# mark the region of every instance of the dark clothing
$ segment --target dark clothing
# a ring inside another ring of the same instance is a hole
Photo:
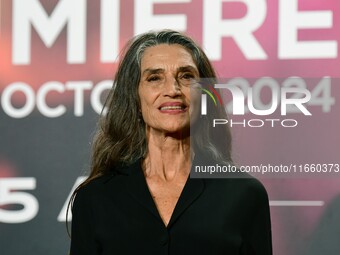
[[[185,254],[206,255],[237,255],[241,254],[256,255],[272,255],[271,230],[268,196],[265,189],[261,183],[252,177],[246,178],[211,179],[188,179],[186,183],[167,227],[163,223],[148,188],[141,166],[141,160],[137,162],[127,167],[123,167],[112,173],[98,178],[79,190],[74,201],[73,208],[71,255],[95,255],[99,254],[108,255],[138,255],[160,255],[164,254],[179,255]]]

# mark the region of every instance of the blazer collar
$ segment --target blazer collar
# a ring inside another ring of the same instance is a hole
[[[142,160],[140,159],[134,163],[129,166],[121,168],[119,171],[120,174],[128,175],[128,180],[126,183],[128,191],[132,197],[154,216],[158,219],[160,223],[165,227],[163,222],[157,209],[156,205],[148,188],[144,175],[143,171],[141,167]],[[203,191],[205,186],[204,179],[191,179],[189,176],[178,200],[168,225],[167,228],[170,228],[176,221],[185,211],[188,207],[194,203],[197,198],[201,195]]]

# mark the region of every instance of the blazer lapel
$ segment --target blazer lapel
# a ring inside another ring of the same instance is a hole
[[[188,179],[186,183],[178,201],[176,205],[167,228],[170,228],[176,221],[185,211],[202,193],[204,189],[204,180],[202,179],[191,179],[189,176]]]
[[[175,222],[184,212],[191,204],[195,202],[203,192],[205,187],[205,180],[200,178],[190,178],[190,176],[189,176],[187,181],[182,192],[172,215],[169,223],[167,227],[170,228]],[[196,165],[203,165],[208,164],[206,163],[212,160],[210,160],[204,156],[204,153],[200,153],[199,150],[196,154],[192,163],[191,170],[192,172]]]
[[[123,170],[128,175],[128,180],[126,183],[127,189],[131,196],[139,203],[144,207],[164,225],[164,224],[159,214],[150,192],[147,185],[141,166],[141,162],[139,159],[137,162],[128,167]]]

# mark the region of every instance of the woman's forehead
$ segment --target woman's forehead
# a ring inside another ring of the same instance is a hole
[[[170,44],[172,45],[164,44],[154,46],[150,47],[145,50],[141,60],[141,70],[142,72],[147,69],[160,69],[177,68],[181,66],[191,66],[196,67],[192,57],[189,51],[182,46],[178,44]]]

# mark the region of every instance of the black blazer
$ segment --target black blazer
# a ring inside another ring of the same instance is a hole
[[[97,178],[77,192],[72,211],[73,214],[70,255],[119,255],[124,254],[160,255],[164,254],[179,255],[185,254],[206,255],[237,255],[241,254],[256,255],[272,255],[271,230],[268,196],[262,184],[254,178],[202,179],[188,179],[181,194],[167,228],[163,223],[148,188],[141,166],[141,160],[127,167],[123,167],[110,174]]]

